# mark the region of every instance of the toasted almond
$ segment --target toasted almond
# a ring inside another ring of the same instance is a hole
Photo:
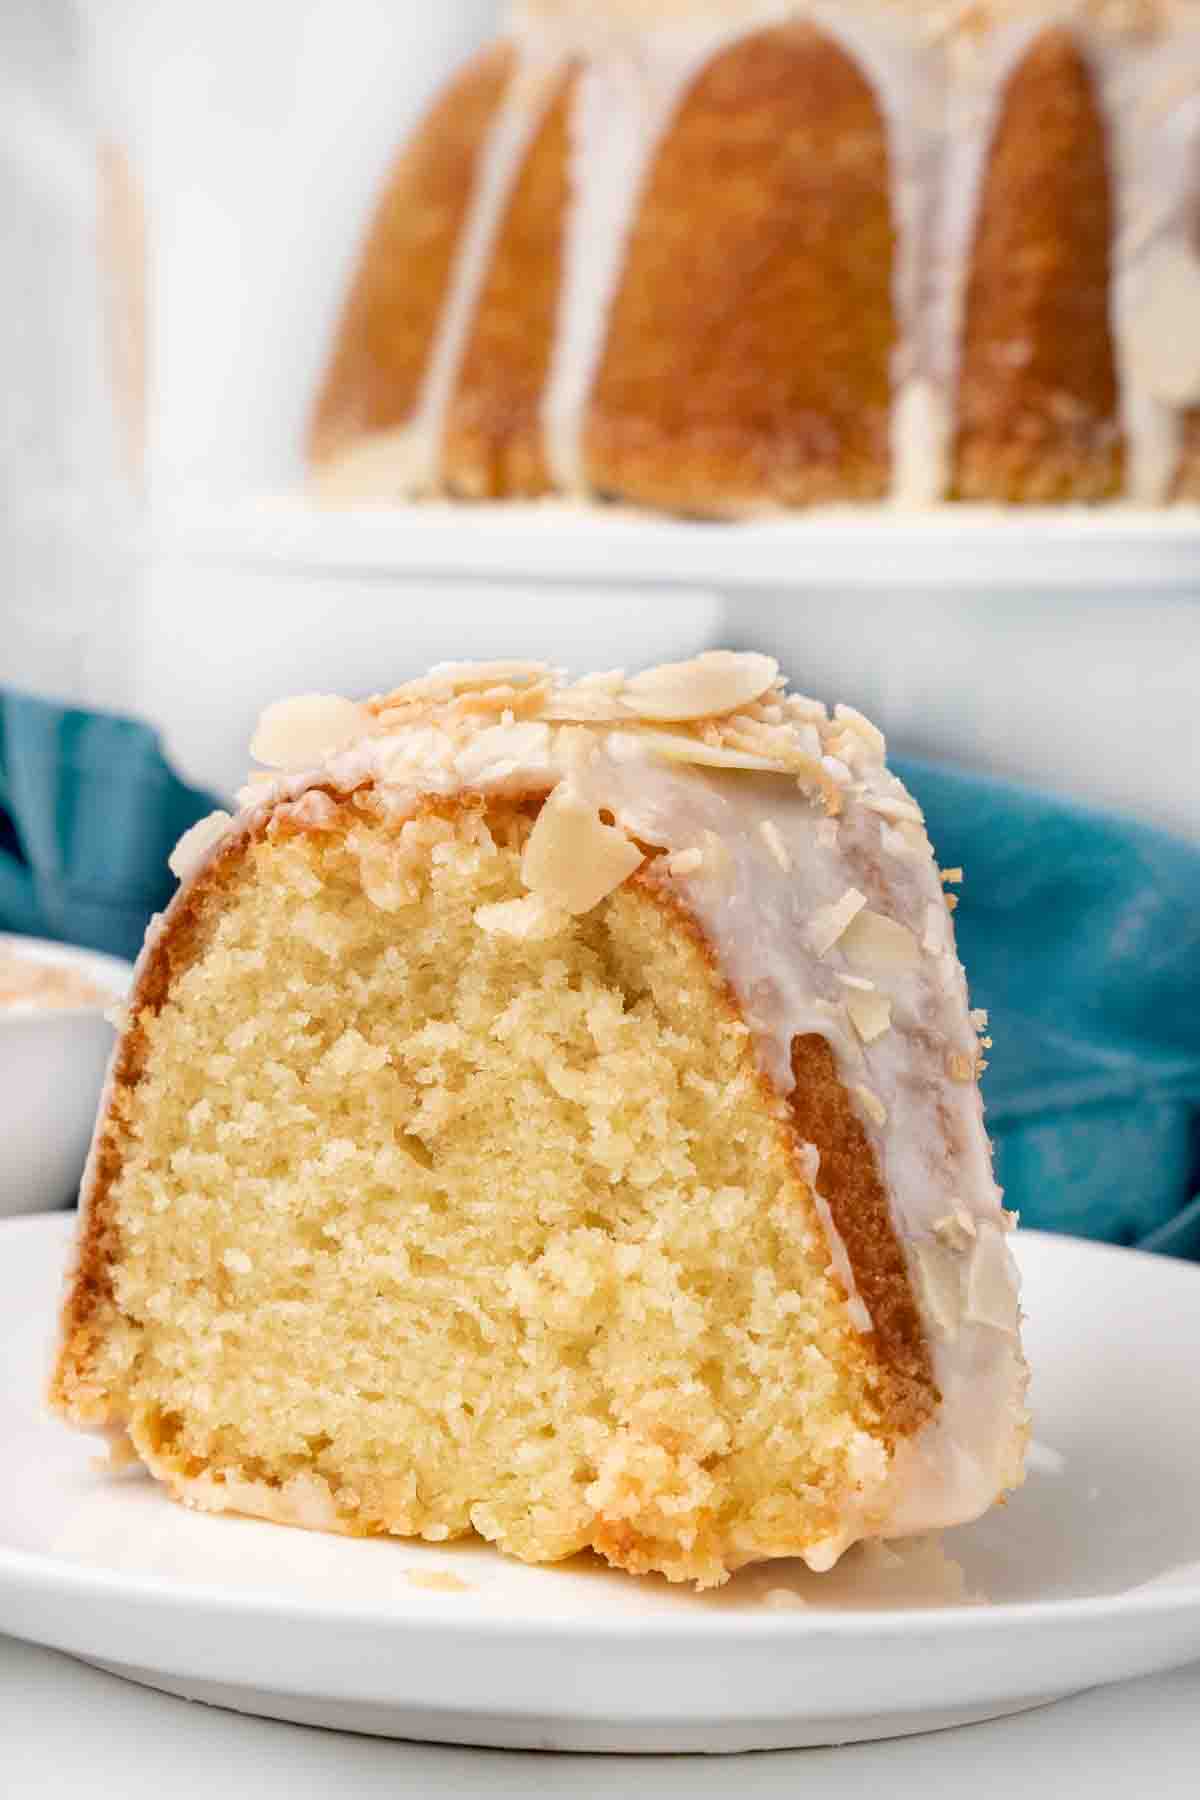
[[[665,761],[724,769],[771,773],[791,773],[789,766],[780,759],[709,743],[691,735],[647,730],[638,734],[638,741],[655,755]]]
[[[866,896],[854,888],[848,888],[838,901],[817,909],[809,923],[808,934],[809,941],[818,956],[823,956],[841,939],[856,916],[866,906]]]
[[[764,819],[759,826],[759,832],[771,855],[781,870],[786,873],[791,871],[792,865],[791,858],[778,827],[772,819]]]
[[[947,1069],[951,1080],[961,1083],[971,1082],[976,1076],[976,1062],[971,1056],[953,1050],[947,1058]]]
[[[929,954],[938,955],[948,948],[947,932],[948,920],[945,904],[931,903],[927,906],[925,928],[922,941],[923,947]]]
[[[1018,1282],[1015,1267],[1001,1228],[989,1221],[980,1221],[967,1276],[965,1317],[972,1322],[987,1325],[1013,1336],[1018,1332]]]
[[[522,856],[521,873],[527,888],[576,916],[588,912],[632,874],[644,861],[643,853],[619,827],[604,824],[595,808],[575,794],[567,782],[560,782],[542,807]]]
[[[734,859],[725,840],[709,828],[701,832],[700,847],[703,859],[703,871],[705,876],[727,886],[732,879],[734,868]]]
[[[701,849],[693,846],[673,853],[666,860],[666,866],[670,874],[677,876],[694,873],[703,866],[704,856]]]
[[[976,1227],[971,1215],[961,1208],[957,1208],[951,1213],[940,1217],[933,1225],[934,1234],[951,1249],[961,1253],[970,1248],[976,1236]]]
[[[181,881],[186,879],[205,862],[210,851],[226,834],[233,821],[229,812],[216,810],[198,821],[181,836],[168,858],[168,865],[172,873]]]
[[[650,720],[682,721],[715,717],[733,713],[757,700],[772,687],[779,673],[776,660],[754,652],[710,651],[685,662],[661,665],[641,672],[626,683],[620,697],[633,715]]]
[[[874,990],[870,993],[851,993],[845,1002],[847,1012],[856,1031],[864,1043],[871,1043],[884,1034],[891,1027],[891,1000],[886,996]]]
[[[860,1106],[870,1120],[878,1127],[883,1127],[888,1121],[887,1109],[877,1094],[871,1089],[863,1084],[855,1084],[853,1090],[859,1101]]]
[[[940,878],[943,885],[958,885],[962,883],[964,878],[962,866],[940,870]]]
[[[962,1316],[963,1306],[962,1287],[963,1265],[961,1255],[939,1243],[917,1239],[912,1246],[921,1297],[931,1323],[938,1334],[950,1340],[957,1338]]]
[[[866,808],[889,821],[895,823],[924,824],[924,816],[915,802],[904,796],[882,796],[870,794],[862,801]]]
[[[875,755],[882,759],[886,752],[886,741],[884,735],[873,723],[854,707],[838,703],[834,709],[834,718],[837,723],[860,737]]]
[[[917,965],[920,960],[920,949],[912,932],[904,925],[865,907],[857,911],[841,940],[841,950],[855,967],[900,969]]]
[[[305,694],[276,702],[266,708],[260,718],[251,745],[251,754],[258,761],[274,768],[304,769],[319,763],[367,733],[373,721],[365,708],[345,698],[326,694]]]

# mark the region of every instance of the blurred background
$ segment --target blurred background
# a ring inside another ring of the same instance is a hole
[[[434,9],[378,0],[12,0],[0,10],[0,214],[7,297],[0,377],[0,933],[130,957],[174,886],[165,859],[178,834],[241,783],[253,721],[267,700],[308,689],[362,694],[393,685],[442,659],[531,654],[579,669],[652,663],[720,644],[773,652],[801,691],[854,703],[877,721],[926,811],[940,863],[967,869],[958,936],[977,1002],[991,1010],[995,1048],[985,1087],[1002,1180],[1027,1223],[1200,1255],[1197,1160],[1200,1089],[1200,510],[1042,509],[1028,515],[866,512],[727,526],[639,516],[593,507],[316,507],[305,492],[303,433],[377,194],[400,145],[447,74],[498,28],[495,0],[449,0]]]

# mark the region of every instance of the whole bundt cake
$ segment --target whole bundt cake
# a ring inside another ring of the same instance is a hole
[[[52,1399],[73,1423],[114,1434],[187,1504],[339,1532],[445,1540],[475,1530],[510,1554],[539,1563],[591,1547],[618,1567],[713,1585],[748,1561],[797,1555],[825,1569],[853,1542],[973,1519],[1020,1479],[1026,1424],[1016,1282],[977,1089],[983,1016],[969,1011],[946,895],[917,806],[885,765],[883,738],[859,713],[790,695],[766,656],[712,652],[689,663],[568,683],[540,664],[449,665],[366,706],[315,695],[268,710],[254,748],[277,772],[252,779],[241,812],[194,827],[175,856],[183,885],[142,954],[93,1148]]]
[[[702,515],[733,516],[835,501],[1016,502],[1200,499],[1200,0],[633,0],[531,0],[515,9],[508,35],[453,79],[392,171],[362,253],[312,424],[310,451],[319,491],[333,500],[447,494],[474,499],[566,493]]]

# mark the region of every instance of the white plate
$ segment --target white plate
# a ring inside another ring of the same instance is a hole
[[[883,506],[834,507],[734,523],[677,519],[626,508],[557,500],[473,506],[443,502],[322,509],[299,495],[162,509],[140,546],[151,554],[354,574],[504,581],[531,579],[608,584],[619,582],[793,591],[818,583],[852,591],[974,584],[994,591],[1160,589],[1200,596],[1200,506],[1153,510],[1134,506],[1013,508],[965,505],[910,512]]]
[[[557,1568],[526,1568],[486,1549],[345,1540],[178,1509],[149,1481],[94,1471],[95,1445],[42,1416],[40,1394],[69,1221],[53,1217],[0,1226],[0,1629],[69,1651],[151,1685],[255,1713],[382,1734],[486,1745],[629,1751],[722,1751],[841,1742],[931,1729],[1019,1710],[1089,1686],[1170,1667],[1200,1654],[1200,1268],[1037,1234],[1021,1237],[1038,1443],[1026,1487],[1002,1510],[944,1539],[984,1604],[936,1604],[947,1588],[931,1550],[885,1570],[856,1552],[834,1576],[815,1577],[789,1564],[745,1572],[714,1596],[627,1577],[585,1560]],[[790,1588],[808,1604],[777,1611],[762,1601],[768,1588]],[[467,1585],[451,1591],[420,1583],[448,1573]]]

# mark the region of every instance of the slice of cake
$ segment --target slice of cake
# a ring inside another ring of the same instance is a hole
[[[366,705],[319,695],[282,703],[263,716],[241,812],[197,825],[175,853],[181,891],[148,935],[92,1154],[52,1402],[74,1424],[115,1434],[186,1504],[334,1531],[445,1540],[472,1531],[535,1563],[593,1548],[618,1567],[713,1585],[752,1560],[797,1555],[820,1570],[857,1539],[922,1531],[974,1518],[1020,1479],[1026,1426],[1016,1281],[977,1088],[980,1015],[970,1013],[947,901],[918,807],[885,765],[883,737],[861,714],[789,694],[769,657],[715,651],[684,664],[568,682],[537,663],[451,664]]]

